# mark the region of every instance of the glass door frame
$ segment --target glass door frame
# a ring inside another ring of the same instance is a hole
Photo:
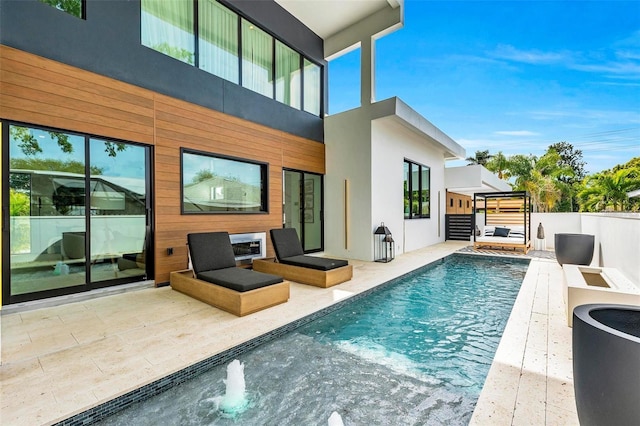
[[[285,189],[285,173],[296,173],[299,177],[299,199],[297,200],[299,204],[299,219],[300,233],[299,237],[303,246],[304,253],[312,253],[324,251],[324,175],[316,173],[287,168],[283,168],[283,190],[282,201],[283,205],[282,216],[282,227],[286,228],[285,217],[285,202],[286,198]],[[308,249],[305,246],[307,232],[304,217],[305,191],[305,176],[310,176],[319,177],[320,186],[318,189],[320,192],[320,205],[319,209],[320,231],[320,244],[318,248]]]
[[[120,285],[154,278],[154,256],[153,183],[153,146],[129,141],[107,138],[97,135],[8,120],[4,120],[0,118],[2,150],[2,260],[2,304],[7,305],[84,292],[96,289]],[[57,132],[84,138],[85,181],[84,216],[85,224],[84,253],[91,253],[91,204],[90,195],[91,189],[90,168],[90,154],[89,150],[91,139],[105,140],[144,148],[146,168],[145,177],[145,236],[144,247],[146,260],[144,276],[124,277],[92,282],[91,273],[92,260],[90,255],[85,257],[85,284],[75,285],[28,293],[12,295],[10,290],[12,281],[10,212],[9,201],[10,185],[9,181],[10,173],[10,126],[19,126],[49,132]]]

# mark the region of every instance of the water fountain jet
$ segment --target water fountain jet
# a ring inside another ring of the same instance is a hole
[[[328,420],[328,426],[344,426],[344,424],[340,415],[340,414],[335,411],[333,411]]]
[[[233,417],[243,412],[248,406],[248,400],[246,397],[246,392],[244,374],[244,365],[238,360],[233,360],[227,367],[227,378],[223,380],[226,387],[226,391],[224,396],[215,398],[218,410],[222,412],[224,416]]]

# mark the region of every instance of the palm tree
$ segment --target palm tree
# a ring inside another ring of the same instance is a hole
[[[476,164],[484,166],[492,156],[492,155],[489,154],[489,150],[486,150],[482,151],[476,151],[475,156],[476,157],[469,157],[464,160],[468,161],[470,166],[471,165]]]
[[[553,210],[557,202],[561,199],[563,191],[566,190],[565,184],[558,178],[562,176],[571,176],[573,172],[570,167],[561,164],[559,155],[555,150],[550,150],[539,158],[532,155],[527,156],[521,155],[515,155],[510,158],[508,163],[509,173],[515,177],[515,189],[528,191],[531,196],[533,206],[535,211],[548,212]]]
[[[509,168],[509,160],[500,150],[498,153],[492,156],[487,162],[485,166],[487,169],[497,174],[499,179],[507,179],[510,177]]]
[[[615,211],[622,211],[628,199],[627,193],[640,187],[640,177],[637,176],[634,169],[620,169],[614,172],[605,171],[588,176],[585,180],[585,188],[579,193],[579,197],[583,200],[582,205],[583,210],[590,211],[603,211],[610,207]]]

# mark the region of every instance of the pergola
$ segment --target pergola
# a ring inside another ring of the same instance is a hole
[[[525,191],[509,191],[507,192],[474,193],[474,220],[477,213],[482,208],[485,212],[485,225],[492,226],[523,226],[525,234],[525,245],[531,241],[531,197],[529,193]]]

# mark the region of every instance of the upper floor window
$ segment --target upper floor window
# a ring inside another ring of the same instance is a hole
[[[250,21],[243,18],[215,0],[198,0],[195,8],[196,0],[141,0],[141,40],[144,45],[232,82],[290,106],[320,116],[322,100],[321,67],[303,56]]]
[[[60,10],[68,13],[79,18],[84,18],[84,0],[39,0],[42,2],[52,6]]]
[[[268,97],[273,97],[273,38],[265,32],[258,28],[249,21],[242,19],[242,84],[243,86]]]
[[[199,12],[198,26],[199,48],[199,67],[204,70],[234,83],[239,84],[238,50],[239,46],[238,33],[238,15],[213,0],[199,0],[198,4]]]
[[[276,77],[275,81],[276,87],[276,100],[298,109],[300,109],[301,103],[301,66],[301,55],[296,52],[279,41],[276,41]]]
[[[404,216],[406,219],[417,218],[430,218],[430,168],[420,164],[405,160],[404,163]]]
[[[195,64],[194,10],[192,1],[176,0],[141,0],[141,26],[142,44],[191,65]]]
[[[304,110],[315,115],[320,115],[321,89],[320,67],[306,59],[304,61]]]

